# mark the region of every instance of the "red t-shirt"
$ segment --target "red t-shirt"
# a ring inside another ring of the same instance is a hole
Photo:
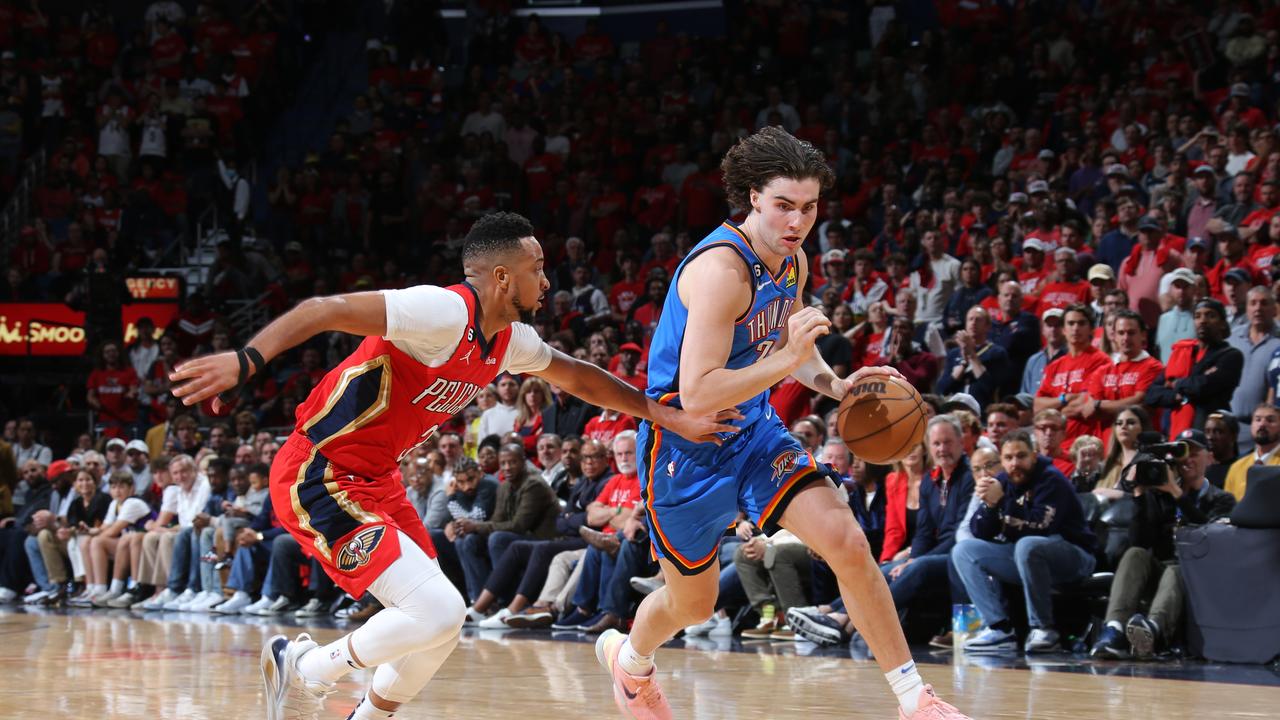
[[[617,474],[610,478],[594,501],[609,507],[616,507],[633,508],[640,500],[640,487],[638,475],[634,473],[629,475]]]
[[[638,370],[634,375],[625,375],[620,369],[611,373],[624,382],[641,391],[645,391],[647,387],[647,374]]]
[[[167,78],[176,79],[181,77],[183,70],[181,61],[186,51],[186,44],[178,34],[173,31],[166,35],[157,39],[151,46],[151,57],[156,63],[156,73]]]
[[[609,447],[617,434],[627,430],[637,430],[637,425],[635,419],[628,415],[618,413],[614,413],[606,417],[611,411],[606,411],[587,422],[584,428],[583,437],[596,440]]]
[[[1037,316],[1042,317],[1045,311],[1052,308],[1065,308],[1074,303],[1088,303],[1091,297],[1090,284],[1086,281],[1078,281],[1073,283],[1057,282],[1051,282],[1044,285],[1041,290],[1036,311]]]
[[[1099,350],[1091,346],[1075,357],[1068,353],[1050,363],[1046,368],[1037,396],[1055,398],[1063,394],[1079,394],[1087,391],[1094,375],[1110,366],[1111,362],[1107,355]],[[1067,440],[1072,440],[1090,432],[1093,422],[1068,417],[1066,429]]]
[[[1280,252],[1280,246],[1276,245],[1255,245],[1250,250],[1249,255],[1249,259],[1258,270],[1265,274],[1269,273],[1274,262],[1273,257]]]
[[[88,378],[86,385],[88,389],[95,392],[102,407],[100,419],[107,423],[129,423],[136,420],[138,404],[136,396],[132,398],[126,397],[131,388],[136,388],[139,384],[139,379],[132,367],[114,370],[99,369],[92,372]]]
[[[1164,365],[1156,358],[1143,351],[1135,360],[1119,359],[1103,370],[1094,374],[1089,383],[1089,396],[1095,400],[1120,400],[1144,393],[1147,389],[1164,370]],[[1109,437],[1110,429],[1101,419],[1095,416],[1095,426],[1092,432],[1106,443]]]
[[[644,283],[639,281],[628,282],[623,280],[613,284],[608,297],[611,306],[618,313],[627,314],[646,290]]]

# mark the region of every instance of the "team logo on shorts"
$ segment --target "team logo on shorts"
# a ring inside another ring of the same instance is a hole
[[[354,536],[339,550],[336,563],[337,568],[343,572],[351,572],[369,563],[373,552],[378,546],[383,538],[386,531],[386,526],[374,526],[360,532]]]
[[[773,473],[772,480],[776,483],[780,483],[782,479],[794,472],[799,465],[800,453],[792,450],[787,450],[776,457],[772,463]]]

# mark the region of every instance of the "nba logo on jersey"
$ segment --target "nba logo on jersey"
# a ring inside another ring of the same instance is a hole
[[[339,550],[336,563],[337,568],[344,572],[351,572],[369,563],[371,559],[371,554],[379,544],[386,531],[386,526],[375,526],[362,531],[353,537]]]

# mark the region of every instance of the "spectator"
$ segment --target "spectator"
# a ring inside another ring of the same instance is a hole
[[[1022,427],[1019,417],[1021,413],[1017,406],[1008,402],[991,404],[987,409],[986,437],[991,444],[998,447],[1004,435],[1011,431]]]
[[[1240,376],[1231,398],[1231,410],[1238,420],[1242,420],[1249,415],[1258,404],[1266,400],[1268,392],[1268,375],[1272,358],[1280,349],[1280,324],[1276,320],[1276,300],[1271,288],[1266,286],[1256,286],[1248,291],[1246,312],[1249,320],[1248,326],[1233,329],[1228,340],[1231,346],[1240,351],[1244,361]],[[1253,443],[1248,432],[1241,432],[1239,439],[1240,450],[1248,451]]]
[[[926,350],[913,339],[915,326],[909,316],[900,315],[893,321],[892,330],[887,341],[883,362],[897,369],[919,391],[927,391],[932,385],[938,374],[938,358]]]
[[[1059,635],[1053,624],[1052,586],[1079,581],[1093,573],[1095,538],[1086,525],[1072,486],[1047,458],[1036,456],[1030,437],[1020,432],[1004,436],[1000,449],[1004,472],[993,478],[986,478],[973,492],[983,500],[970,522],[974,538],[958,542],[952,554],[958,573],[984,624],[984,629],[965,642],[965,652],[991,652],[1013,648],[1016,642],[1000,583],[1022,585],[1031,629],[1024,648],[1029,653],[1053,652],[1059,648]]]
[[[1179,341],[1195,338],[1194,318],[1192,311],[1197,299],[1197,279],[1193,272],[1185,268],[1178,268],[1169,275],[1169,295],[1172,306],[1160,315],[1155,340],[1161,362],[1167,364],[1171,356],[1173,345]]]
[[[1036,312],[1041,316],[1049,309],[1057,308],[1064,309],[1074,303],[1090,303],[1092,288],[1089,283],[1079,278],[1077,268],[1077,253],[1071,247],[1058,247],[1054,252],[1054,268],[1048,279],[1040,289]]]
[[[1067,353],[1067,344],[1063,327],[1063,310],[1059,308],[1051,308],[1043,312],[1040,323],[1044,347],[1029,358],[1023,371],[1020,392],[1034,395],[1039,389],[1043,381],[1045,368],[1052,362]]]
[[[454,540],[463,567],[467,573],[468,593],[474,592],[473,598],[478,598],[484,579],[492,572],[492,563],[501,557],[510,544],[522,538],[550,539],[555,536],[555,520],[558,504],[550,488],[535,477],[529,477],[526,467],[523,445],[507,444],[498,454],[503,481],[498,488],[491,519],[477,519],[467,516],[458,517],[452,525],[455,534],[461,538],[461,542]]]
[[[126,473],[120,473],[109,480],[111,501],[99,527],[84,532],[89,537],[83,550],[87,586],[84,594],[69,603],[80,606],[107,607],[110,600],[123,596],[126,581],[132,569],[136,576],[137,568],[133,566],[125,541],[130,535],[141,531],[139,524],[151,513],[146,503],[132,495],[133,489],[132,477]],[[115,563],[110,584],[107,584],[108,569],[111,559]]]
[[[480,441],[491,435],[502,436],[511,431],[515,424],[516,418],[519,412],[518,403],[520,386],[514,377],[504,373],[495,383],[497,391],[497,403],[482,414],[477,434]]]
[[[159,516],[145,525],[146,535],[138,543],[141,549],[141,561],[135,571],[135,580],[141,584],[157,587],[160,591],[138,605],[145,610],[175,610],[178,605],[194,598],[196,591],[188,585],[193,571],[192,559],[193,551],[192,524],[196,516],[206,506],[211,491],[207,477],[198,473],[195,462],[190,456],[178,455],[170,460],[169,471],[175,482],[165,489]]]
[[[1095,323],[1092,311],[1084,304],[1076,304],[1064,311],[1065,336],[1068,344],[1068,353],[1046,366],[1044,378],[1034,401],[1034,409],[1038,411],[1051,408],[1062,410],[1068,418],[1066,438],[1069,442],[1091,430],[1091,424],[1080,408],[1088,396],[1087,392],[1093,376],[1110,364],[1107,356],[1091,344]]]
[[[1103,630],[1090,652],[1093,657],[1125,660],[1135,653],[1140,659],[1148,659],[1165,648],[1180,632],[1185,594],[1173,541],[1175,528],[1182,525],[1203,525],[1228,516],[1236,503],[1236,498],[1206,482],[1205,471],[1210,458],[1204,433],[1190,429],[1185,437],[1191,451],[1178,463],[1176,476],[1170,476],[1163,485],[1148,487],[1138,484],[1134,489],[1135,510],[1129,526],[1129,547],[1121,558],[1113,580]],[[1150,610],[1145,615],[1139,612],[1141,604],[1149,603]]]
[[[1092,421],[1092,433],[1104,441],[1108,438],[1110,421],[1122,407],[1143,403],[1147,389],[1164,370],[1164,366],[1142,348],[1147,335],[1147,327],[1140,316],[1132,310],[1123,309],[1116,312],[1113,333],[1116,349],[1109,366],[1105,366],[1093,374],[1088,385],[1088,392],[1067,408],[1066,413]]]
[[[1103,300],[1109,291],[1116,289],[1116,278],[1115,273],[1108,264],[1099,263],[1092,266],[1088,272],[1087,277],[1090,287],[1090,307],[1098,318],[1104,314]]]
[[[1075,465],[1064,447],[1066,419],[1061,412],[1051,408],[1036,413],[1033,422],[1036,450],[1039,455],[1047,457],[1064,476],[1070,478],[1075,473]]]
[[[639,362],[644,350],[637,343],[624,343],[619,348],[617,369],[613,370],[613,374],[631,386],[643,391],[647,388],[648,381],[647,374],[639,369]]]
[[[947,351],[946,366],[936,386],[937,392],[947,395],[957,392],[967,393],[976,399],[980,407],[984,407],[996,397],[1000,385],[1008,375],[1010,370],[1008,356],[1003,348],[987,340],[991,323],[989,313],[981,306],[975,306],[967,313],[965,329],[957,332],[953,338],[957,346]]]
[[[973,491],[973,478],[969,468],[968,457],[964,455],[962,441],[963,431],[958,421],[950,415],[940,415],[929,420],[926,435],[932,468],[927,479],[921,483],[919,493],[920,511],[917,516],[917,527],[911,542],[909,554],[904,560],[883,567],[896,607],[905,608],[922,592],[943,593],[948,585],[948,565],[951,551],[954,546],[956,528],[963,517]]]
[[[13,448],[15,464],[19,467],[23,467],[28,461],[34,461],[47,468],[52,462],[52,450],[46,446],[36,442],[36,431],[34,421],[27,418],[18,420],[16,432],[17,441]]]
[[[1182,259],[1178,250],[1168,244],[1164,228],[1158,220],[1149,215],[1143,217],[1138,225],[1139,239],[1120,267],[1118,273],[1118,287],[1126,292],[1130,299],[1130,308],[1138,313],[1149,327],[1157,324],[1160,313],[1159,290],[1161,277],[1182,266]]]
[[[538,437],[543,433],[543,422],[542,413],[550,406],[550,391],[547,383],[539,378],[530,377],[524,381],[519,392],[518,409],[513,425],[514,430],[522,439],[526,454],[533,455],[536,451]]]
[[[1206,420],[1204,432],[1206,436],[1211,455],[1206,472],[1206,479],[1216,487],[1223,488],[1230,467],[1240,455],[1238,447],[1238,423],[1233,415],[1219,412],[1210,414]],[[1187,431],[1185,430],[1177,436],[1180,440]],[[1268,404],[1275,404],[1270,399]]]
[[[112,437],[126,437],[138,416],[138,395],[140,382],[133,368],[122,366],[120,347],[116,342],[105,342],[99,350],[99,357],[96,369],[90,374],[87,383],[87,404],[98,413],[97,420],[103,427],[103,432]]]
[[[981,263],[973,257],[967,257],[960,262],[960,282],[948,301],[943,320],[944,333],[950,335],[965,326],[969,309],[992,296],[991,288],[982,283],[982,270]]]
[[[1233,463],[1227,473],[1224,487],[1225,491],[1240,501],[1244,498],[1247,488],[1247,473],[1249,468],[1255,466],[1271,466],[1280,465],[1280,425],[1280,409],[1273,405],[1264,403],[1257,406],[1253,412],[1250,430],[1254,447]]]
[[[1003,348],[1009,356],[1012,375],[1019,378],[1030,357],[1040,350],[1040,331],[1036,317],[1032,314],[1024,310],[1022,287],[1016,282],[1011,280],[999,285],[998,304],[998,314],[994,316],[990,332],[991,341]],[[1016,386],[1016,381],[1011,379],[1002,388],[1006,393]]]
[[[1069,479],[1078,494],[1090,493],[1097,486],[1102,474],[1104,452],[1102,443],[1098,438],[1091,436],[1082,436],[1072,443],[1070,450],[1070,457],[1074,467],[1074,471]]]
[[[742,631],[742,639],[794,640],[795,632],[787,627],[786,616],[788,609],[809,606],[805,591],[810,570],[810,550],[788,531],[780,530],[771,536],[756,535],[735,549],[734,563],[750,604],[761,616],[759,624],[754,628]]]
[[[1215,411],[1228,410],[1230,396],[1240,379],[1243,363],[1242,352],[1226,343],[1228,333],[1226,313],[1222,303],[1212,298],[1200,300],[1196,305],[1194,315],[1197,337],[1195,341],[1184,340],[1176,343],[1165,371],[1148,387],[1144,400],[1145,405],[1170,409],[1169,429],[1170,437],[1176,437],[1183,429],[1203,427],[1208,415]]]

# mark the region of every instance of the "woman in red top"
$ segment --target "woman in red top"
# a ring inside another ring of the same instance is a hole
[[[521,436],[528,457],[535,457],[537,440],[543,431],[542,411],[550,406],[551,392],[546,382],[536,377],[530,377],[523,382],[519,394],[519,405],[513,430]]]
[[[917,525],[916,518],[919,508],[919,489],[922,481],[929,470],[928,458],[923,442],[902,460],[894,465],[894,471],[888,474],[885,481],[886,507],[885,533],[880,563],[898,562],[908,558],[912,539]]]

